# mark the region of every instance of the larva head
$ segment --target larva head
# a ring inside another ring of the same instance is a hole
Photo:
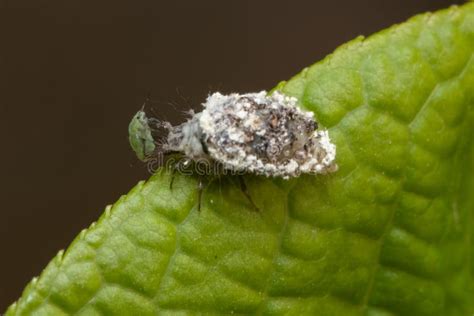
[[[129,141],[132,148],[138,157],[141,161],[145,161],[155,152],[156,146],[149,123],[149,121],[144,111],[140,110],[135,114],[130,123],[128,128],[129,134]]]

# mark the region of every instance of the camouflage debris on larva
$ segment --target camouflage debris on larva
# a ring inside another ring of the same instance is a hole
[[[224,168],[236,171],[242,171],[267,176],[288,178],[298,176],[303,173],[323,174],[338,170],[335,163],[336,147],[330,141],[327,130],[318,130],[318,125],[311,112],[304,111],[296,106],[297,100],[277,92],[269,95],[264,91],[257,93],[223,95],[219,93],[215,93],[209,96],[204,104],[204,110],[191,116],[186,122],[176,126],[167,125],[168,133],[162,148],[164,152],[181,152],[191,160],[204,159],[211,160],[222,164]]]

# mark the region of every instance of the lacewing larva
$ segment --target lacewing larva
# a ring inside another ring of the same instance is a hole
[[[337,167],[335,163],[336,147],[331,143],[327,130],[318,130],[318,125],[312,112],[305,111],[296,106],[297,102],[296,98],[286,96],[277,91],[269,95],[264,91],[257,93],[223,95],[219,93],[215,93],[209,96],[203,106],[203,111],[191,115],[186,122],[176,126],[164,124],[167,134],[160,149],[163,153],[172,152],[181,153],[190,160],[199,161],[207,160],[219,163],[225,169],[238,172],[252,173],[269,177],[281,177],[287,179],[304,173],[321,174],[335,171]]]
[[[154,161],[154,157],[178,153],[185,159],[175,164],[174,168],[181,164],[188,166],[191,161],[196,162],[196,171],[213,170],[215,175],[216,170],[230,171],[237,174],[248,173],[270,177],[279,177],[287,179],[306,173],[313,174],[324,174],[336,171],[336,147],[330,140],[328,130],[320,130],[312,112],[302,110],[297,105],[297,99],[283,94],[277,91],[269,95],[265,90],[257,93],[223,95],[219,92],[211,94],[203,104],[203,111],[196,113],[190,111],[190,117],[183,123],[172,127],[170,123],[147,117],[143,108],[135,114],[129,126],[129,141],[138,158],[143,161]],[[239,176],[240,188],[252,205],[258,210],[247,189],[244,178]],[[165,136],[154,137],[154,131],[161,128],[165,131]],[[199,211],[203,185],[201,177],[199,184]],[[202,164],[218,166],[220,168],[199,168]]]

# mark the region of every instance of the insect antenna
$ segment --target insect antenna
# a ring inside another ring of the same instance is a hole
[[[164,102],[160,100],[154,100],[149,96],[148,96],[142,108],[142,111],[144,107],[148,107],[148,110],[154,117],[149,118],[149,121],[151,121],[151,123],[155,124],[159,127],[163,127],[162,126],[166,121],[167,123],[167,119],[165,116],[163,120],[155,118],[157,117],[163,116],[163,113],[158,114],[156,111],[156,107],[154,106],[158,106],[161,104],[167,104],[172,106],[174,110],[177,110],[174,104],[173,104],[169,102]],[[157,124],[160,123],[161,125]]]
[[[143,111],[145,107],[149,105],[151,102],[151,91],[148,91],[146,94],[145,100],[142,106],[141,110]]]

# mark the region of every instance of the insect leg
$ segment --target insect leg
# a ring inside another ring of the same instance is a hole
[[[180,160],[176,162],[174,159],[169,160],[171,161],[171,169],[172,175],[170,183],[170,190],[172,190],[173,185],[176,173],[178,170],[180,173],[181,174],[186,174],[186,172],[184,172],[186,167],[191,161],[187,158],[183,161]]]
[[[198,211],[200,214],[201,208],[202,197],[204,185],[203,177],[199,177],[198,186]]]
[[[169,186],[170,192],[173,189],[173,185],[176,174],[177,169],[179,169],[175,166],[177,165],[173,165],[171,172],[172,172],[171,177],[171,178]]]
[[[251,196],[248,191],[247,184],[246,186],[245,180],[243,175],[238,175],[239,182],[240,184],[240,188],[242,192],[248,200],[253,207],[255,211],[260,212],[260,210],[254,202]]]

